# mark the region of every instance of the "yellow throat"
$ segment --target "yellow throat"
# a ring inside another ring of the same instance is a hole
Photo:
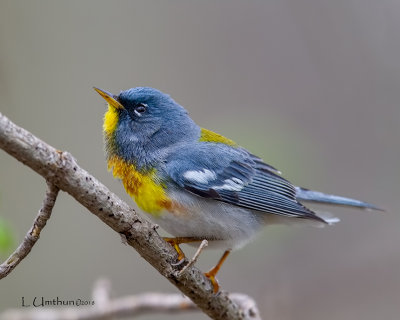
[[[126,191],[136,202],[139,208],[153,215],[160,215],[163,210],[171,208],[171,201],[167,196],[162,184],[157,181],[156,170],[154,169],[147,172],[139,172],[134,165],[126,162],[116,155],[110,155],[108,162],[108,170],[111,170],[114,177],[122,180],[123,185]],[[118,121],[118,112],[114,107],[109,105],[108,110],[105,114],[103,126],[104,134],[109,138],[113,135],[117,127]]]

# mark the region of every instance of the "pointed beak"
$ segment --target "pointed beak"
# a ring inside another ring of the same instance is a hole
[[[96,92],[103,98],[107,101],[107,103],[117,109],[124,109],[124,108],[121,103],[120,103],[116,100],[116,96],[108,92],[95,87],[93,87]]]

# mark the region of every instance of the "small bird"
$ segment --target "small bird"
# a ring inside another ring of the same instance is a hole
[[[279,171],[231,140],[219,134],[200,127],[191,119],[186,110],[165,93],[150,87],[137,87],[123,91],[117,96],[101,89],[93,88],[108,102],[108,109],[105,114],[103,127],[108,166],[115,178],[121,179],[126,191],[135,201],[139,208],[150,215],[152,219],[176,238],[163,238],[177,250],[179,262],[186,257],[178,245],[185,243],[197,246],[204,239],[208,241],[211,247],[226,250],[217,265],[205,274],[211,281],[216,294],[219,290],[219,284],[215,277],[230,251],[242,247],[251,240],[263,226],[278,223],[288,224],[306,222],[319,226],[331,224],[339,220],[335,217],[317,214],[303,205],[300,201],[349,206],[377,210],[381,210],[372,204],[344,197],[326,194],[295,186],[281,176]]]

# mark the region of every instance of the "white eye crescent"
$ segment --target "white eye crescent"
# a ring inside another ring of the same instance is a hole
[[[148,105],[143,103],[139,103],[134,109],[134,113],[139,117],[141,117],[144,112],[146,112]]]

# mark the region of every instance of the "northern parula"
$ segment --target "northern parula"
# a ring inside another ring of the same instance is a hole
[[[297,187],[282,177],[279,171],[228,138],[198,126],[189,116],[186,110],[165,93],[149,87],[137,87],[122,92],[118,95],[94,88],[108,103],[108,110],[104,117],[104,136],[108,165],[114,177],[121,179],[126,191],[143,211],[150,214],[153,220],[176,238],[163,238],[177,250],[179,261],[185,257],[179,246],[183,243],[197,245],[206,238],[211,247],[225,249],[224,254],[216,266],[205,274],[212,281],[215,293],[220,289],[215,276],[231,250],[240,248],[250,241],[263,226],[278,223],[289,223],[307,222],[319,226],[338,222],[337,218],[318,215],[298,201],[306,201],[379,210],[376,206],[353,199],[332,195]]]

